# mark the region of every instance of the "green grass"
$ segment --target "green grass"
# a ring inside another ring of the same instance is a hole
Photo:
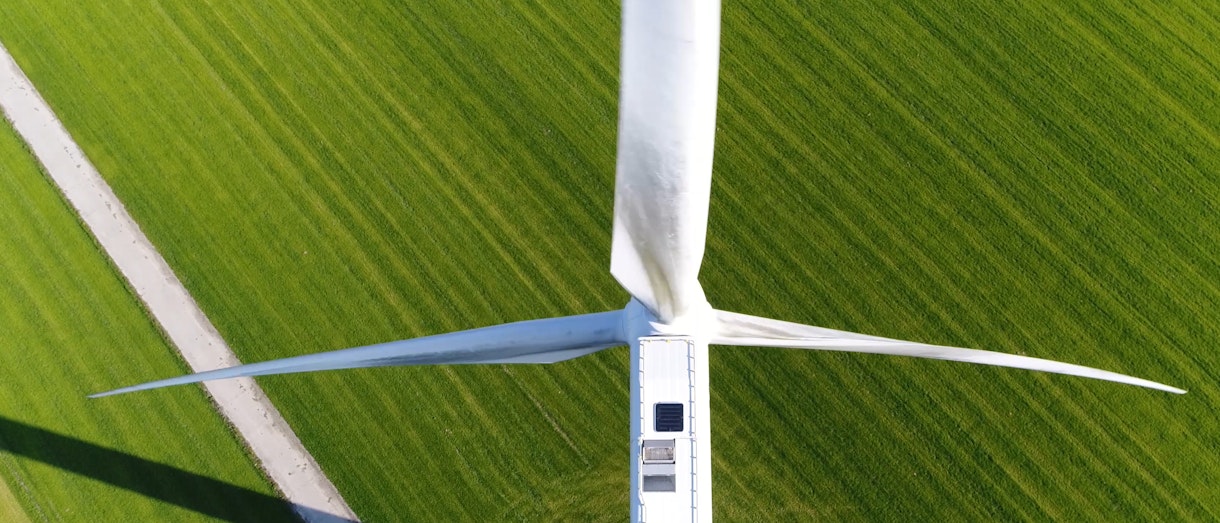
[[[0,515],[4,521],[193,521],[197,520],[260,521],[290,520],[291,515],[200,390],[188,390],[172,398],[133,398],[112,402],[88,400],[84,396],[118,381],[136,381],[148,372],[172,374],[185,370],[64,202],[7,123],[0,126],[0,364]]]
[[[1216,381],[1220,215],[1217,211],[1220,129],[1219,10],[1190,2],[995,2],[944,5],[856,3],[791,7],[763,2],[727,3],[714,198],[703,281],[713,304],[728,309],[901,338],[1022,353],[1132,373],[1192,390],[1184,398],[1100,382],[940,362],[775,350],[717,349],[712,361],[716,516],[727,519],[1214,519],[1220,502]],[[238,354],[251,361],[523,319],[620,307],[627,298],[607,274],[612,200],[618,26],[616,5],[507,6],[489,1],[448,7],[272,1],[252,6],[186,7],[167,2],[114,2],[102,7],[18,0],[0,9],[0,35]],[[265,378],[262,384],[357,512],[369,520],[620,519],[627,513],[627,362],[622,349],[555,366],[388,369]],[[154,405],[192,393],[171,389],[139,396]],[[173,374],[132,365],[136,377],[97,389]]]

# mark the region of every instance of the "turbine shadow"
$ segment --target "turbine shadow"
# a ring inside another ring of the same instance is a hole
[[[84,441],[0,416],[0,451],[32,459],[72,473],[84,476],[145,496],[178,506],[220,520],[234,522],[257,522],[273,520],[292,521],[294,511],[300,519],[311,522],[346,522],[350,520],[317,510],[290,503],[283,499]]]

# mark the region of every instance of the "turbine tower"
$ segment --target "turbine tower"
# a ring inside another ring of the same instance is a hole
[[[103,393],[95,397],[224,378],[351,368],[403,365],[545,363],[564,361],[623,344],[631,348],[631,521],[711,521],[712,512],[708,344],[809,349],[909,356],[1034,370],[1106,380],[1178,393],[1186,391],[1147,380],[1082,366],[996,352],[922,344],[798,324],[712,309],[697,278],[704,252],[711,183],[718,75],[720,0],[625,0],[623,4],[620,104],[611,273],[632,297],[623,310],[521,322],[239,366],[162,380]]]

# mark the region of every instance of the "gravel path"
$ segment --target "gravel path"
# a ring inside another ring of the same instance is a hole
[[[99,243],[192,369],[197,372],[237,365],[239,361],[144,234],[5,49],[0,44],[0,107]],[[276,486],[301,517],[308,522],[356,521],[356,517],[258,385],[249,377],[205,383],[205,387],[222,415],[233,425]]]

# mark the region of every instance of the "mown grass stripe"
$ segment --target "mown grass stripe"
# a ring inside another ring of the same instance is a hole
[[[882,215],[877,208],[871,205],[868,197],[862,193],[859,185],[851,183],[835,184],[837,194],[854,196],[853,202],[860,206],[861,212],[866,215]],[[949,280],[940,268],[927,262],[926,258],[915,262],[942,287],[952,289]],[[912,291],[920,297],[923,305],[934,311],[945,321],[955,322],[921,286]],[[887,245],[903,245],[915,247],[906,240],[906,236],[891,227],[880,230],[886,234]],[[890,107],[896,113],[906,118],[909,122],[918,124],[920,120],[909,113],[891,97],[882,97],[892,102]],[[853,59],[842,48],[825,41],[831,51],[846,63],[851,63]],[[879,251],[878,243],[873,243],[862,231],[856,233],[867,245],[871,245],[870,250]],[[959,156],[957,160],[964,170],[974,170],[974,166],[965,162]],[[880,89],[886,88],[874,78],[869,81],[869,87]],[[934,141],[936,134],[930,130],[924,130],[924,137]],[[857,68],[852,69],[863,78],[870,78],[868,74]],[[845,222],[841,224],[851,230],[857,230],[853,224]],[[946,147],[947,156],[952,157],[956,156],[951,148]],[[893,271],[898,269],[892,262],[888,264]],[[957,290],[950,291],[960,296],[961,292]],[[961,334],[962,328],[953,329]]]
[[[293,129],[285,124],[278,114],[263,112],[256,117],[253,116],[255,109],[268,106],[268,100],[258,95],[260,91],[253,86],[254,82],[248,75],[241,74],[234,63],[224,59],[225,54],[217,52],[212,53],[229,73],[221,75],[230,78],[235,78],[242,87],[239,92],[253,93],[254,100],[250,103],[244,104],[248,111],[257,121],[262,122],[263,136],[272,141],[275,136],[288,136],[292,141],[280,145],[285,155],[308,159],[310,170],[316,174],[327,172],[326,161],[318,155],[325,154],[328,148],[315,148],[307,147]],[[327,219],[357,226],[365,234],[374,229],[361,213],[354,212],[354,202],[337,191],[332,182],[325,188],[330,190],[330,200],[340,202],[342,206],[338,209],[330,209],[319,202],[314,204],[317,210],[326,209],[333,212],[323,217]],[[372,256],[358,260],[365,273],[373,274],[372,283],[378,287],[386,287],[386,282],[381,263],[374,263]],[[378,317],[386,318],[394,305],[402,304],[393,302],[378,305],[386,307]],[[354,236],[349,236],[346,243],[354,249],[359,244]],[[300,181],[308,184],[311,178],[327,179],[319,176],[302,177]],[[340,163],[338,167],[347,171],[347,166]],[[275,129],[268,128],[267,123],[275,125]],[[197,41],[210,42],[205,38]],[[318,195],[325,199],[326,193]],[[339,210],[342,214],[332,213]],[[375,243],[369,247],[378,247]],[[327,157],[334,157],[327,153]]]
[[[529,282],[534,280],[526,278],[524,273],[521,272],[521,268],[518,264],[514,263],[513,258],[505,251],[498,249],[497,252],[505,263],[514,269],[518,278],[523,281]],[[470,206],[465,205],[462,200],[457,197],[455,193],[450,192],[446,194],[454,205],[464,210],[467,216],[473,216],[475,213],[470,210]],[[495,238],[487,229],[479,229],[483,234],[484,239]],[[482,205],[477,207],[485,210],[486,205]],[[538,289],[531,289],[536,294],[538,294]],[[388,132],[391,129],[387,129],[388,135],[394,135]],[[400,115],[404,115],[399,108]],[[351,88],[356,86],[347,86]],[[433,150],[429,152],[437,152]]]
[[[1037,229],[1036,228],[1031,226],[1033,225],[1031,224],[1027,224],[1026,228],[1033,230]],[[1049,239],[1044,238],[1042,243],[1049,243]],[[967,171],[975,172],[974,171],[974,169],[967,169]],[[930,132],[931,133],[927,133],[927,135],[936,135],[934,134]],[[910,120],[912,121],[916,121],[918,120],[914,118]],[[982,169],[979,170],[982,171]]]

